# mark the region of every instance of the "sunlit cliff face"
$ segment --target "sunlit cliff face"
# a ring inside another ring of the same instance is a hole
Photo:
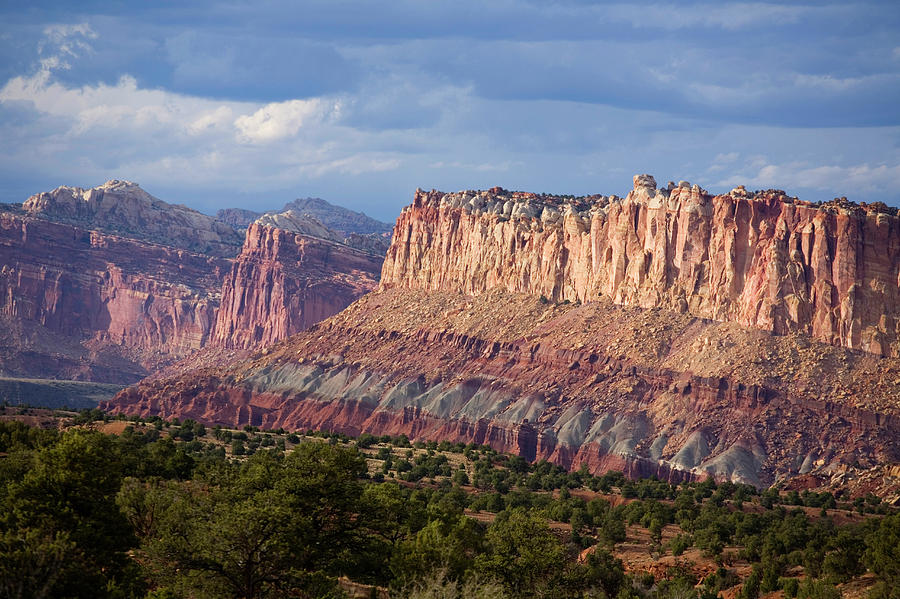
[[[724,195],[712,196],[698,186],[683,182],[658,189],[652,176],[637,175],[634,188],[624,199],[600,196],[577,198],[528,194],[495,189],[485,192],[417,192],[414,203],[402,212],[384,265],[381,285],[478,293],[499,286],[511,291],[539,294],[553,300],[590,302],[602,295],[619,304],[665,308],[705,318],[759,328],[774,333],[802,332],[824,342],[882,355],[900,355],[900,221],[894,211],[879,205],[857,206],[838,201],[820,206],[797,200],[777,190],[748,192],[741,186]]]

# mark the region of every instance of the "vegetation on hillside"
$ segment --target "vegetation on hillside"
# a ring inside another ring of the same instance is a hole
[[[405,437],[362,435],[356,440],[333,433],[211,429],[192,421],[112,421],[100,411],[66,415],[69,426],[58,430],[34,428],[13,420],[0,421],[0,597],[371,597],[448,598],[505,597],[714,598],[727,589],[731,596],[754,598],[779,589],[785,597],[840,597],[841,589],[856,588],[874,598],[900,597],[900,515],[871,496],[855,501],[825,493],[786,493],[712,481],[674,485],[654,479],[631,481],[612,471],[597,477],[582,469],[571,473],[545,462],[535,464],[476,445],[411,442]]]

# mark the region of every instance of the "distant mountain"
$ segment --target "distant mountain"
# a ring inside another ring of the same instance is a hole
[[[352,233],[367,234],[390,234],[393,228],[391,224],[379,221],[368,216],[363,213],[336,206],[320,198],[306,198],[295,200],[285,205],[281,212],[291,210],[314,217],[327,227],[346,236]]]
[[[390,244],[390,237],[388,233],[362,233],[352,232],[348,233],[327,227],[314,215],[292,208],[280,213],[269,212],[260,216],[254,223],[271,228],[276,228],[306,236],[313,237],[343,244],[383,258]]]
[[[61,186],[52,191],[36,194],[27,199],[21,208],[29,216],[130,238],[217,256],[232,257],[237,254],[242,243],[242,236],[232,227],[185,206],[165,202],[144,191],[138,184],[129,181],[111,180],[102,185],[87,189],[77,187]]]
[[[218,209],[215,219],[229,225],[236,229],[245,229],[253,222],[263,214],[255,211],[239,208]]]
[[[305,198],[295,200],[284,205],[283,209],[267,211],[262,213],[240,208],[231,208],[220,210],[216,213],[216,219],[237,229],[246,229],[250,223],[254,222],[266,215],[278,215],[292,212],[294,220],[303,215],[310,216],[326,227],[342,237],[347,237],[354,233],[365,235],[373,234],[382,235],[391,233],[393,225],[373,219],[365,214],[334,205],[320,198]],[[269,226],[278,226],[273,223],[260,223]]]
[[[253,222],[266,227],[280,229],[303,235],[336,242],[343,243],[344,236],[339,232],[328,227],[314,216],[291,209],[280,213],[268,212],[258,218]]]

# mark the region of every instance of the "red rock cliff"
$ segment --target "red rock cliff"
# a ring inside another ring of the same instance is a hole
[[[214,325],[222,278],[230,266],[230,260],[92,231],[9,212],[0,212],[0,311],[7,332],[0,343],[0,370],[8,374],[45,377],[76,378],[114,382],[132,382],[161,364],[180,357],[207,344]]]
[[[206,365],[149,380],[123,391],[104,407],[123,413],[195,419],[210,424],[334,430],[350,434],[406,434],[411,438],[483,443],[533,459],[545,459],[576,469],[583,463],[596,473],[618,468],[634,475],[656,475],[678,479],[707,476],[765,485],[798,474],[845,482],[874,467],[900,461],[900,361],[810,341],[801,335],[772,336],[763,332],[666,311],[617,306],[607,299],[581,305],[544,303],[534,296],[497,290],[474,297],[451,292],[419,291],[396,288],[368,294],[340,313],[249,358],[241,358],[224,367]]]
[[[401,212],[382,272],[381,285],[479,294],[498,285],[510,291],[545,295],[550,300],[592,301],[603,295],[618,304],[667,308],[722,322],[732,322],[779,334],[801,332],[827,343],[881,355],[900,356],[900,219],[886,207],[858,207],[839,202],[819,206],[801,202],[778,191],[749,193],[741,187],[717,197],[685,182],[658,190],[652,176],[638,175],[627,198],[596,196],[578,199],[509,192],[498,188],[485,192],[417,192],[413,204]]]
[[[331,241],[302,235],[253,223],[248,228],[243,248],[223,286],[222,303],[217,319],[215,343],[224,347],[245,349],[265,345],[280,340],[340,311],[359,297],[375,288],[383,258]]]

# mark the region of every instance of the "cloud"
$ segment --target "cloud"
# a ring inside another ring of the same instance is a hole
[[[172,69],[166,85],[183,93],[210,95],[251,100],[283,100],[329,95],[355,90],[362,74],[356,61],[347,58],[331,43],[310,40],[294,35],[264,35],[241,28],[239,32],[214,30],[208,31],[194,28],[169,35],[162,41],[164,60]]]
[[[717,164],[722,164],[731,163],[735,161],[739,158],[740,154],[737,152],[730,152],[728,153],[719,153],[714,157],[713,162]]]
[[[38,50],[40,55],[46,52],[56,55],[70,56],[76,58],[82,54],[91,51],[91,46],[86,40],[97,39],[97,34],[88,23],[79,23],[77,24],[57,24],[49,25],[43,29],[44,39],[39,43]]]
[[[757,173],[748,179],[749,183],[761,188],[782,187],[792,187],[826,191],[835,195],[843,195],[851,197],[886,189],[900,189],[900,164],[875,164],[863,163],[846,166],[832,165],[815,166],[804,163],[787,163],[785,164],[767,164],[761,167]]]
[[[367,154],[363,153],[341,158],[317,163],[302,165],[299,170],[305,174],[317,177],[332,173],[346,174],[355,176],[366,173],[376,173],[396,170],[403,163],[399,157],[390,157],[377,153]]]
[[[45,27],[43,31],[44,37],[39,43],[38,47],[39,61],[40,68],[38,74],[42,79],[46,80],[52,72],[59,70],[68,70],[71,66],[69,60],[91,52],[92,48],[88,41],[96,39],[97,35],[87,23],[77,24],[56,24]]]
[[[507,160],[499,163],[483,162],[485,163],[472,163],[457,161],[452,161],[448,162],[440,161],[429,164],[428,167],[432,169],[456,169],[464,171],[487,172],[505,172],[509,171],[514,167],[520,167],[524,165],[520,162],[516,162]]]
[[[197,193],[256,193],[268,189],[286,189],[323,179],[374,176],[400,168],[406,154],[377,141],[379,131],[364,131],[343,124],[342,98],[322,97],[275,102],[229,101],[143,87],[133,75],[121,75],[116,82],[70,85],[59,80],[55,69],[41,66],[32,74],[13,77],[0,87],[0,136],[7,142],[0,150],[0,177],[10,177],[26,171],[59,183],[96,184],[111,177],[137,180],[149,188],[176,190],[198,202]],[[85,32],[85,28],[60,29],[65,34]],[[185,201],[184,197],[161,196],[170,201]],[[29,188],[26,196],[43,188]]]
[[[229,127],[234,122],[234,117],[232,108],[228,106],[220,106],[216,108],[202,113],[185,127],[191,135],[200,135],[204,133]]]
[[[249,143],[265,143],[296,135],[304,126],[338,118],[340,111],[340,103],[323,99],[313,99],[311,100],[294,100],[268,104],[251,114],[238,117],[234,122],[241,141]]]
[[[22,194],[2,198],[17,201],[31,193],[63,183],[94,184],[113,177],[137,180],[167,200],[216,205],[283,192],[271,207],[296,194],[342,200],[373,213],[365,202],[379,200],[388,219],[416,187],[453,190],[498,185],[515,189],[569,193],[626,193],[633,173],[652,172],[661,180],[689,179],[711,189],[717,182],[785,188],[793,194],[835,192],[859,200],[883,199],[900,203],[894,165],[900,164],[900,65],[895,32],[900,23],[900,11],[864,5],[745,2],[657,2],[641,6],[570,0],[505,0],[485,6],[466,0],[400,0],[388,6],[333,0],[310,0],[302,10],[276,0],[259,5],[232,3],[211,13],[204,3],[189,6],[149,3],[115,15],[90,3],[24,12],[0,7],[0,52],[9,57],[0,68],[0,191],[19,185]]]

